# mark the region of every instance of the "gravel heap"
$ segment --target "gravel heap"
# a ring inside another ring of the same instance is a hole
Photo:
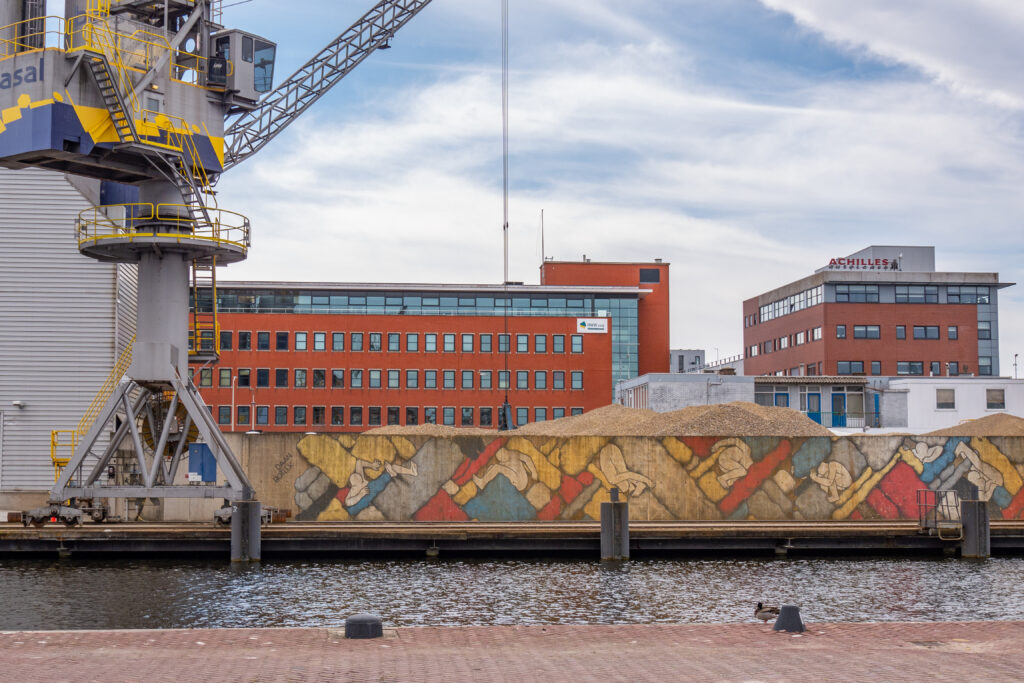
[[[985,417],[966,421],[961,424],[927,433],[923,436],[965,436],[978,437],[1001,436],[1024,436],[1024,418],[1005,413],[996,413]]]
[[[634,435],[637,425],[657,415],[656,411],[631,408],[616,404],[610,404],[576,416],[570,416],[549,421],[529,423],[511,432],[516,435],[539,435],[564,437],[582,435],[596,435],[600,436],[619,435]]]
[[[436,437],[469,436],[494,436],[498,433],[493,429],[470,427],[457,427],[435,424],[423,424],[414,426],[391,425],[379,427],[367,430],[363,434],[372,435],[418,435]]]

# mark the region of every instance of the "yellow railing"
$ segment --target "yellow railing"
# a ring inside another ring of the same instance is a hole
[[[204,207],[211,218],[209,223],[190,217],[190,207],[184,204],[167,204],[133,203],[91,208],[81,211],[76,221],[76,234],[80,245],[106,239],[142,236],[149,237],[157,236],[193,240],[208,240],[249,249],[250,241],[250,220],[241,214],[214,207]],[[123,218],[109,215],[110,209],[120,209],[124,214]]]
[[[0,60],[29,51],[49,48],[54,49],[63,47],[63,41],[67,24],[62,17],[48,16],[18,22],[0,28]]]
[[[55,470],[55,482],[59,477],[61,472],[67,465],[73,455],[78,442],[92,427],[100,412],[126,373],[131,363],[132,353],[135,340],[134,335],[118,358],[112,370],[86,410],[75,429],[71,430],[52,430],[50,444],[51,460]]]

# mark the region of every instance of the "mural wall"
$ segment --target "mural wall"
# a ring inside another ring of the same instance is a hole
[[[789,438],[771,437],[468,437],[309,435],[280,434],[248,439],[237,448],[263,502],[291,510],[297,520],[500,521],[599,519],[600,503],[609,500],[611,487],[618,487],[630,502],[630,517],[637,520],[821,520],[916,519],[918,490],[955,490],[967,498],[976,485],[981,499],[989,502],[992,519],[1024,519],[1024,438],[870,436]]]

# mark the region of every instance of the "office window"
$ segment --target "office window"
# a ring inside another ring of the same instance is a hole
[[[349,387],[353,389],[363,388],[363,371],[360,369],[350,369],[349,374]]]
[[[387,385],[389,389],[395,389],[400,388],[400,370],[393,369],[387,371]]]
[[[359,352],[363,351],[364,334],[360,332],[350,332],[350,350],[354,352]]]
[[[382,333],[369,333],[369,342],[368,350],[371,352],[380,352],[382,349]]]
[[[406,352],[419,352],[419,333],[406,333]]]
[[[304,406],[293,406],[293,425],[305,425],[307,420],[307,408]]]
[[[294,379],[293,386],[296,388],[305,388],[307,380],[307,369],[294,369]]]
[[[405,410],[406,415],[405,420],[405,424],[409,426],[414,426],[418,425],[419,415],[419,411],[418,407],[412,406],[407,406]]]
[[[368,387],[372,389],[376,389],[381,388],[381,370],[373,369],[368,371]]]
[[[510,335],[506,334],[498,334],[499,344],[499,353],[507,353],[510,348]]]
[[[987,340],[991,339],[991,321],[978,321],[978,340]]]
[[[871,375],[881,375],[881,361],[871,361]]]
[[[528,408],[522,407],[516,409],[516,416],[517,426],[522,426],[528,423]]]
[[[400,352],[400,341],[401,337],[400,333],[388,333],[388,352]]]
[[[656,268],[639,268],[639,283],[660,283],[660,269]]]
[[[368,406],[368,420],[367,424],[370,426],[381,426],[381,406]]]
[[[231,379],[232,377],[230,368],[219,368],[219,387],[231,387]]]
[[[437,424],[437,411],[436,407],[424,407],[424,424]]]
[[[529,371],[516,371],[516,389],[528,389],[529,379]]]
[[[863,361],[837,361],[837,374],[840,375],[863,374],[864,370],[864,365]]]
[[[989,376],[993,374],[992,367],[992,358],[989,356],[979,356],[978,363],[978,374],[982,376]]]
[[[266,350],[270,350],[270,332],[257,332],[257,350],[262,351]]]
[[[836,325],[836,339],[846,339],[846,325]]]
[[[307,332],[295,332],[295,351],[303,351],[307,350]]]
[[[936,409],[947,409],[951,410],[956,408],[955,401],[955,389],[936,389]]]
[[[437,352],[437,333],[426,333],[424,336],[425,348],[425,352]]]
[[[547,417],[547,412],[546,408],[540,407],[536,407],[534,410],[534,421],[539,422],[546,421]]]
[[[443,370],[443,389],[455,389],[455,370]]]
[[[510,385],[510,371],[498,371],[498,376],[499,380],[498,389],[508,389]]]
[[[529,335],[525,334],[516,334],[516,349],[517,353],[527,353],[529,350]]]
[[[200,369],[200,376],[199,387],[211,387],[213,383],[212,379],[213,377],[213,372],[212,368],[207,367]]]
[[[245,426],[250,424],[250,406],[246,405],[238,405],[236,412],[236,425]]]
[[[950,376],[959,376],[959,362],[947,362],[947,374]]]
[[[552,371],[552,389],[557,390],[565,390],[565,371]]]
[[[287,415],[288,416],[288,406],[275,406],[275,414],[274,425],[288,425]]]
[[[806,343],[806,331],[800,331],[795,334],[794,344],[798,346]]]
[[[332,335],[332,351],[345,351],[345,332],[333,332]]]
[[[437,370],[424,370],[424,388],[429,389],[437,389]]]
[[[901,325],[902,326],[896,326],[896,339],[906,339],[906,327]]]
[[[400,425],[400,411],[399,407],[395,406],[389,406],[387,408],[387,412],[386,421],[387,425]]]
[[[220,349],[223,351],[227,351],[232,350],[232,339],[233,333],[230,331],[221,331],[219,336],[220,338]]]
[[[479,345],[479,349],[481,353],[492,353],[492,341],[493,337],[492,334],[480,334]]]
[[[353,406],[349,408],[349,424],[352,426],[362,426],[363,422],[363,410],[361,406]]]
[[[583,390],[583,371],[571,371],[571,390]]]
[[[880,327],[877,325],[854,325],[854,339],[880,339]]]
[[[255,425],[269,425],[269,406],[264,405],[260,406],[256,406]]]
[[[447,353],[455,352],[455,334],[451,333],[444,333],[443,336],[443,351]]]
[[[954,340],[958,339],[958,326],[948,326],[947,331],[947,335],[949,340]]]
[[[465,427],[474,426],[474,408],[470,407],[463,407],[461,410],[461,426]]]
[[[897,375],[923,375],[923,361],[897,361]]]
[[[280,351],[285,351],[289,350],[289,332],[275,332],[275,350]]]
[[[571,353],[583,353],[583,335],[573,334],[575,335],[571,335]]]
[[[493,425],[492,418],[492,408],[488,407],[481,407],[479,410],[479,426],[484,427],[489,427]]]
[[[331,389],[342,389],[345,385],[345,369],[333,369],[331,372]]]
[[[534,372],[534,388],[538,390],[543,390],[547,389],[547,372],[545,371],[539,370]]]
[[[812,341],[817,341],[822,339],[822,327],[817,327],[812,329]]]
[[[455,407],[443,407],[443,425],[455,426]]]
[[[245,350],[251,350],[251,332],[241,331],[243,332],[238,332],[238,350],[242,351]]]
[[[251,387],[250,369],[239,369],[237,376],[237,387]]]
[[[1005,389],[986,389],[986,409],[991,410],[1005,410]]]
[[[218,406],[218,424],[223,425],[230,425],[231,417],[231,406],[228,406]]]
[[[941,370],[940,363],[936,361],[932,361],[930,364],[930,376],[941,376]]]
[[[835,287],[835,298],[836,302],[875,303],[879,302],[878,293],[878,285],[852,284],[837,284]]]
[[[557,407],[552,409],[552,419],[559,419],[565,417],[565,408]]]
[[[947,288],[947,303],[986,304],[990,303],[990,290],[988,286],[951,286]]]
[[[896,285],[895,290],[895,303],[938,303],[937,286],[913,285]]]
[[[534,352],[539,354],[540,353],[547,353],[547,336],[542,334],[534,334]]]
[[[461,373],[461,385],[462,389],[474,389],[474,371],[470,370],[463,370]]]
[[[570,415],[573,416],[582,415],[583,413],[583,408],[581,407],[574,407],[570,409]]]
[[[312,384],[313,388],[326,388],[326,369],[313,369],[313,382]]]
[[[557,334],[552,336],[552,353],[565,353],[565,335]]]
[[[492,371],[488,370],[480,371],[479,384],[479,388],[483,390],[487,390],[492,389]]]
[[[270,370],[265,368],[261,368],[256,370],[256,386],[259,388],[266,388],[270,386]]]
[[[406,370],[406,389],[415,389],[419,388],[419,370]]]
[[[779,350],[788,348],[789,344],[789,337],[787,336],[778,339],[778,346]]]
[[[939,326],[913,326],[913,335],[914,339],[939,339]]]
[[[474,334],[461,334],[461,349],[463,353],[472,353],[474,350]]]

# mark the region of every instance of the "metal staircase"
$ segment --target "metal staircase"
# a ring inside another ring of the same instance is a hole
[[[106,56],[102,54],[89,52],[85,61],[96,83],[105,106],[110,114],[114,129],[121,143],[136,142],[138,138],[132,117],[129,113],[109,66]]]
[[[192,267],[192,307],[191,324],[189,332],[189,355],[191,360],[202,361],[216,361],[219,357],[220,346],[219,341],[219,328],[217,316],[216,267],[216,256],[212,264],[205,264],[194,261]]]

